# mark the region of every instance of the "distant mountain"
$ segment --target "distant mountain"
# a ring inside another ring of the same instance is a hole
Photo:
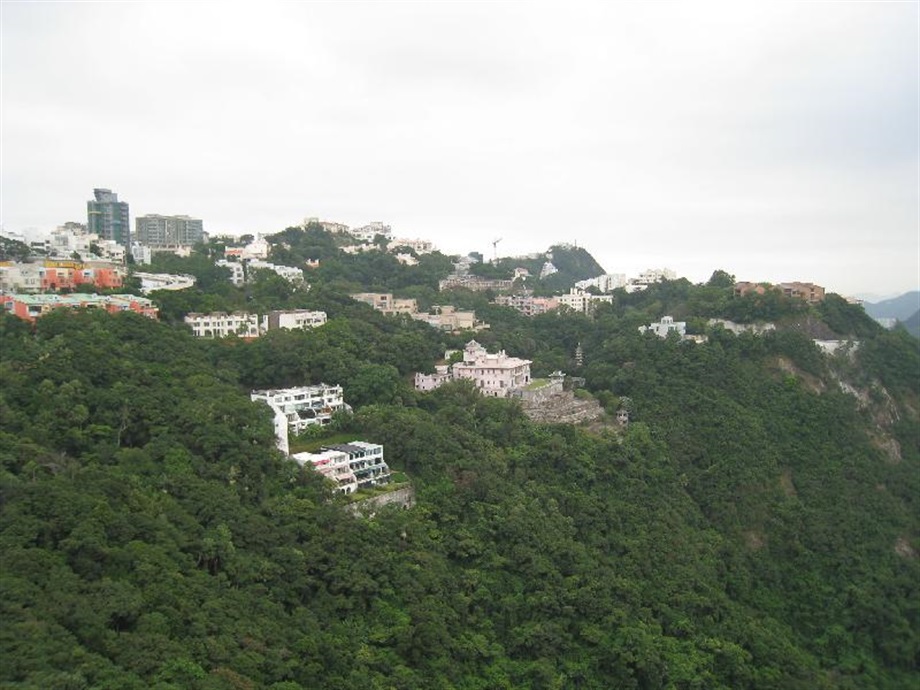
[[[920,291],[913,291],[891,299],[884,300],[877,303],[866,303],[863,305],[866,312],[875,319],[886,318],[894,318],[903,321],[907,320],[920,309]]]
[[[920,338],[920,310],[917,310],[912,316],[901,322],[905,329],[915,337]]]

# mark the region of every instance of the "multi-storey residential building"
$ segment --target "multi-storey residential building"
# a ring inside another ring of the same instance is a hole
[[[603,293],[607,293],[611,292],[615,289],[625,287],[627,283],[625,274],[604,274],[593,278],[576,282],[575,287],[582,289],[586,289],[593,286]]]
[[[131,237],[129,219],[129,207],[127,202],[119,202],[116,194],[109,189],[95,188],[94,193],[94,200],[87,201],[87,211],[88,217],[87,228],[89,232],[98,235],[100,239],[112,240],[123,246],[128,247],[131,243]]]
[[[34,263],[0,262],[0,292],[36,293],[42,291],[42,264]]]
[[[433,313],[426,313],[422,314],[416,313],[411,315],[413,319],[423,321],[436,328],[447,331],[470,330],[482,330],[488,328],[488,324],[478,321],[474,311],[459,311],[453,305],[432,306]]]
[[[651,332],[661,338],[666,338],[670,333],[674,332],[683,337],[686,332],[686,322],[675,322],[672,316],[663,316],[660,322],[656,322],[652,323],[648,326],[640,326],[638,329],[640,333]]]
[[[612,295],[595,295],[578,288],[571,288],[569,293],[558,297],[557,299],[560,306],[564,306],[576,312],[590,314],[595,309],[597,305],[603,303],[612,304],[614,299]]]
[[[752,293],[763,295],[768,290],[780,290],[785,296],[801,299],[810,304],[817,304],[823,301],[825,297],[825,288],[812,283],[798,282],[789,282],[772,285],[768,283],[754,283],[741,281],[734,284],[734,295],[740,297]]]
[[[350,229],[349,232],[352,236],[361,241],[372,242],[379,235],[383,237],[389,242],[392,236],[392,230],[390,226],[378,221],[374,221],[362,227]]]
[[[165,248],[185,246],[193,246],[204,241],[205,237],[202,220],[183,215],[168,216],[155,214],[144,215],[135,219],[135,240],[139,243],[150,247]]]
[[[238,261],[231,261],[224,259],[215,261],[215,265],[228,268],[230,272],[230,279],[232,284],[239,287],[243,285],[245,281],[245,271],[242,263]]]
[[[205,313],[190,313],[185,316],[184,321],[192,330],[194,335],[200,337],[226,337],[232,335],[236,335],[242,338],[254,338],[259,337],[260,333],[259,315],[242,312],[227,313],[223,312]]]
[[[350,407],[344,403],[342,387],[337,385],[332,386],[320,383],[319,385],[280,389],[260,390],[252,391],[250,400],[265,403],[273,410],[275,417],[275,432],[279,448],[285,453],[289,453],[289,433],[298,434],[311,426],[328,424],[337,411],[350,411]]]
[[[272,271],[283,278],[294,284],[302,284],[304,281],[304,273],[302,269],[282,265],[278,265],[258,259],[253,259],[248,261],[248,265],[251,275],[251,269],[259,269]]]
[[[493,301],[494,304],[513,308],[527,316],[533,316],[545,313],[558,308],[559,304],[558,298],[552,297],[548,298],[542,297],[535,297],[531,294],[527,293],[520,293],[512,295],[497,295]]]
[[[449,365],[436,365],[434,374],[427,374],[419,372],[415,373],[414,380],[416,390],[423,392],[429,392],[453,379]]]
[[[789,282],[785,283],[780,283],[777,287],[782,290],[786,296],[798,298],[803,300],[810,304],[817,304],[823,302],[825,298],[825,288],[812,283],[796,282]]]
[[[407,247],[419,255],[434,252],[435,248],[432,242],[428,240],[404,238],[391,239],[390,245],[391,249],[395,249]]]
[[[240,260],[259,259],[267,259],[270,252],[270,246],[267,240],[264,239],[259,233],[250,243],[242,247],[227,247],[224,253],[227,258],[233,257]]]
[[[82,257],[91,253],[91,245],[99,240],[99,235],[88,232],[85,225],[75,222],[68,222],[51,231],[49,242],[49,249],[52,255],[70,259],[76,253]]]
[[[382,485],[389,482],[390,470],[384,459],[384,454],[382,445],[356,441],[349,443],[323,447],[320,453],[298,453],[290,456],[301,465],[309,463],[316,471],[336,483],[336,493],[352,493],[360,489]]]
[[[14,294],[0,295],[0,301],[4,310],[22,319],[32,321],[54,310],[63,308],[76,309],[102,309],[110,313],[130,311],[156,320],[159,310],[150,299],[124,294],[109,295],[87,294],[52,295],[42,294],[36,295]]]
[[[465,288],[474,291],[484,291],[488,290],[499,291],[506,291],[512,289],[513,281],[505,279],[489,279],[471,275],[459,275],[455,274],[439,281],[439,290],[443,291],[456,288]]]
[[[26,292],[35,292],[42,291],[51,292],[72,290],[83,285],[91,285],[99,289],[117,289],[122,287],[125,274],[123,266],[114,262],[98,261],[46,260],[42,262],[26,263],[0,262],[0,289],[7,291]]]
[[[438,365],[434,374],[415,374],[415,387],[421,391],[430,391],[451,380],[470,379],[483,395],[495,397],[508,397],[531,382],[530,369],[531,361],[509,356],[503,351],[493,354],[488,353],[485,348],[474,340],[467,343],[463,353],[463,360],[452,365]]]
[[[195,277],[191,275],[154,273],[140,272],[134,271],[133,276],[141,281],[141,291],[145,294],[160,290],[173,291],[187,289],[193,287],[196,281]]]
[[[648,269],[635,278],[630,279],[625,286],[626,291],[630,293],[647,289],[650,285],[667,280],[675,280],[676,274],[673,270],[666,268],[661,269]]]
[[[462,362],[455,363],[451,368],[454,379],[471,379],[483,394],[494,397],[507,397],[515,390],[522,388],[531,382],[530,369],[531,361],[509,356],[503,350],[494,354],[488,353],[485,348],[474,340],[466,344]]]
[[[325,324],[327,320],[327,314],[323,311],[314,311],[303,309],[299,310],[278,310],[269,312],[263,319],[263,325],[266,331],[280,328],[289,329],[305,330],[314,328]]]
[[[370,305],[376,310],[388,315],[401,314],[415,314],[417,311],[417,303],[415,299],[408,299],[394,298],[392,293],[357,293],[350,295],[352,299]]]

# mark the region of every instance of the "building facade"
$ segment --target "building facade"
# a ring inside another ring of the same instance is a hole
[[[135,218],[135,242],[151,247],[170,247],[193,246],[204,241],[203,220],[192,218],[186,215],[167,216],[154,214],[151,214]]]
[[[376,310],[388,315],[403,314],[415,314],[417,311],[417,303],[415,299],[408,299],[394,298],[392,293],[357,293],[350,295],[352,299],[369,305]]]
[[[478,390],[484,395],[495,397],[508,397],[531,383],[530,369],[531,361],[509,356],[503,351],[491,354],[473,339],[465,347],[462,361],[449,365],[438,365],[434,374],[426,374],[416,373],[415,378],[415,387],[421,391],[431,391],[449,381],[463,379],[471,380]]]
[[[279,310],[269,312],[263,319],[264,330],[271,330],[279,328],[293,330],[305,330],[324,325],[327,320],[327,314],[323,311],[304,310],[289,310],[285,311]]]
[[[670,333],[674,332],[683,337],[686,333],[686,322],[675,322],[672,316],[663,316],[660,321],[652,323],[648,326],[640,326],[638,329],[640,333],[652,332],[660,338],[666,338]]]
[[[274,411],[276,437],[279,449],[289,454],[289,434],[299,434],[311,426],[328,424],[337,411],[350,411],[350,407],[344,403],[342,386],[321,384],[322,383],[318,385],[279,389],[260,390],[252,391],[250,400],[267,404]]]
[[[336,484],[335,493],[353,493],[357,490],[387,484],[390,478],[390,470],[384,459],[384,450],[381,445],[357,441],[324,447],[319,453],[298,453],[290,456],[303,466],[309,463],[318,472]]]
[[[613,295],[595,295],[578,288],[571,288],[569,293],[559,296],[557,299],[560,306],[564,306],[576,312],[589,314],[593,312],[597,305],[603,303],[612,304],[614,299]]]
[[[127,202],[119,202],[116,194],[109,189],[98,188],[94,190],[94,200],[87,201],[87,214],[88,218],[87,227],[88,232],[96,234],[101,239],[112,240],[125,247],[129,247],[131,243],[131,236],[129,218],[129,206]]]
[[[202,313],[190,313],[185,316],[184,321],[191,329],[195,336],[213,338],[235,335],[242,338],[257,338],[261,333],[258,314],[252,314],[245,312],[215,312],[206,314]]]

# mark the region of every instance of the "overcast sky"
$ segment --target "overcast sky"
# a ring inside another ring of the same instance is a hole
[[[432,239],[444,252],[490,251],[495,238],[501,255],[541,251],[562,240],[586,247],[610,273],[666,266],[698,283],[720,267],[746,280],[812,280],[840,293],[896,293],[920,287],[920,4],[913,2],[665,3],[384,2],[372,3],[13,2],[2,0],[2,222],[5,230],[46,232],[70,219],[84,222],[93,187],[109,187],[130,204],[131,217],[151,213],[199,216],[210,234],[273,233],[311,216],[357,225],[380,219],[398,235]]]

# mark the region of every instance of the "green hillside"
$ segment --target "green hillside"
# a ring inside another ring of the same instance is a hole
[[[780,297],[738,299],[720,279],[703,286],[672,280],[600,307],[594,316],[554,312],[530,319],[466,294],[493,328],[475,335],[488,348],[531,359],[535,376],[560,368],[585,379],[585,388],[611,412],[625,405],[632,415],[628,429],[533,424],[516,401],[485,398],[459,382],[425,395],[412,390],[411,376],[469,338],[377,313],[344,297],[341,286],[400,285],[425,295],[431,283],[410,283],[425,272],[331,254],[325,273],[314,274],[312,290],[299,290],[264,276],[245,288],[229,288],[220,280],[163,298],[170,322],[158,323],[130,314],[52,313],[31,326],[0,313],[0,686],[7,688],[309,689],[398,688],[915,688],[920,667],[920,352],[909,334],[875,328],[860,309],[835,298],[817,308]],[[270,410],[249,400],[251,388],[340,382],[356,414],[336,421],[332,433],[384,444],[387,462],[415,485],[418,504],[410,510],[384,509],[371,521],[348,513],[318,476],[275,451]],[[178,325],[185,310],[246,304],[324,308],[330,323],[311,332],[275,331],[254,341],[199,341]],[[710,338],[704,345],[640,333],[637,328],[669,313]],[[707,326],[706,318],[774,319],[778,329],[760,337]],[[812,331],[859,338],[859,345],[828,357],[812,343]],[[210,271],[200,257],[177,261],[183,272]]]

